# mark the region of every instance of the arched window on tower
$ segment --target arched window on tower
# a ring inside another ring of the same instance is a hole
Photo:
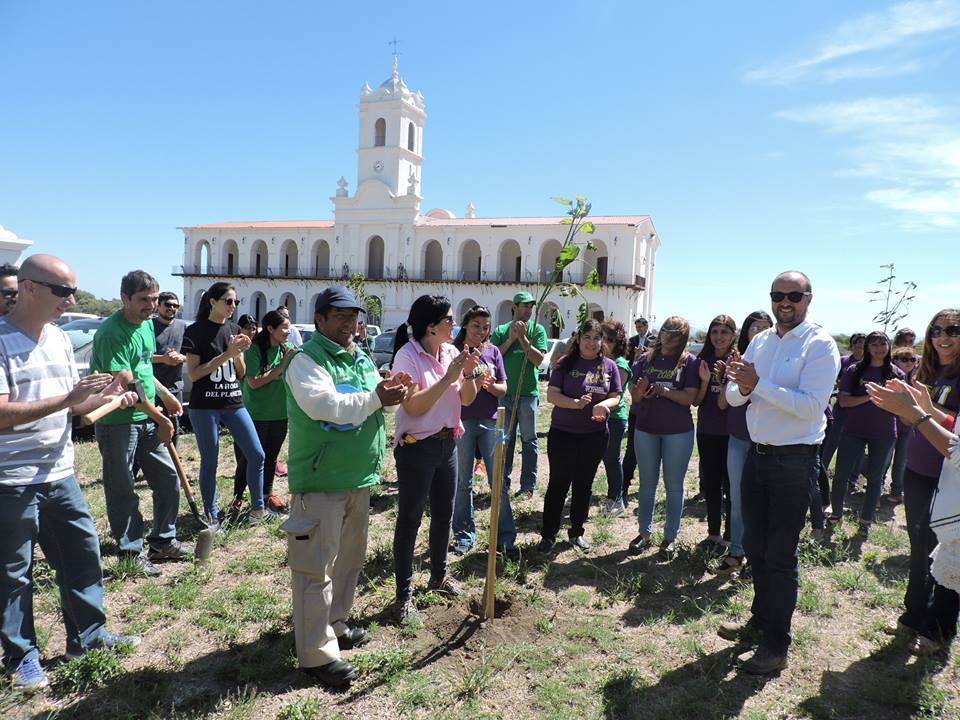
[[[378,118],[375,124],[375,131],[374,146],[385,146],[386,132],[386,123],[384,118]]]
[[[412,121],[408,127],[408,150],[415,153],[415,136],[416,132],[414,123]]]

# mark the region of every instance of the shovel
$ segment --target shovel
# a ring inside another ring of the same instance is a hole
[[[166,446],[175,467],[185,496],[192,513],[197,522],[203,526],[197,537],[195,548],[195,558],[198,563],[205,564],[211,555],[216,529],[209,526],[199,511],[198,507],[192,493],[190,485],[178,454],[172,442],[167,442]]]

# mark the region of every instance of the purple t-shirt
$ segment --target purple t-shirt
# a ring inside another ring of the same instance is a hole
[[[879,408],[870,401],[859,406],[843,408],[843,432],[856,437],[868,439],[894,439],[897,435],[896,416]],[[867,395],[865,384],[869,382],[883,384],[883,368],[870,366],[865,369],[858,385],[854,387],[854,377],[857,365],[853,364],[846,369],[841,377],[839,389],[855,397],[863,397]],[[897,379],[904,379],[903,373],[894,366],[893,371]]]
[[[732,406],[728,408],[726,418],[728,431],[730,435],[744,441],[750,442],[750,437],[746,421],[746,414],[750,401],[740,406]]]
[[[694,430],[690,406],[683,406],[663,397],[656,398],[651,396],[633,404],[631,412],[635,413],[635,430],[660,435],[678,434]],[[685,362],[677,366],[678,358],[660,355],[653,363],[648,365],[647,353],[633,365],[632,383],[645,376],[651,383],[659,383],[672,389],[699,388],[698,358],[690,353]]]
[[[724,390],[724,386],[717,381],[714,371],[717,359],[707,361],[712,373],[708,389],[703,401],[698,410],[697,433],[709,435],[725,435],[729,434],[727,417],[728,411],[719,407],[718,400],[719,396]]]
[[[614,361],[608,358],[602,358],[602,364],[596,358],[588,360],[581,357],[568,369],[557,367],[552,372],[549,381],[549,386],[559,388],[567,398],[580,398],[586,393],[592,393],[592,399],[589,405],[578,410],[554,406],[552,413],[551,427],[568,432],[582,434],[606,431],[606,424],[592,420],[593,406],[606,399],[608,394],[622,392],[620,372]]]
[[[908,446],[907,467],[915,473],[932,478],[939,478],[944,458],[919,431],[913,430]],[[960,406],[960,376],[945,378],[942,369],[934,382],[929,385],[931,397],[935,403],[946,409],[950,413],[956,415]]]
[[[499,399],[484,389],[480,389],[473,403],[462,408],[461,415],[461,420],[474,419],[480,419],[487,420],[495,418]],[[499,383],[507,380],[502,355],[498,347],[490,343],[485,343],[480,353],[480,363],[486,365],[493,375],[495,381]]]

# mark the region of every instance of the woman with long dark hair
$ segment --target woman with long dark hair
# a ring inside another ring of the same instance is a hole
[[[848,485],[845,479],[859,466],[865,450],[868,458],[867,475],[867,489],[861,512],[859,533],[865,536],[874,517],[876,505],[880,498],[887,459],[895,443],[897,433],[896,416],[881,409],[872,403],[866,391],[866,383],[871,382],[882,385],[892,378],[904,379],[902,373],[892,365],[889,339],[885,333],[876,330],[866,335],[866,350],[861,361],[848,367],[840,381],[838,404],[844,411],[832,492],[832,513],[827,523],[832,528],[841,522]]]
[[[920,432],[914,431],[911,436],[904,479],[904,500],[908,533],[910,541],[910,565],[907,589],[905,595],[905,611],[899,618],[898,625],[918,633],[909,649],[916,654],[931,654],[947,649],[955,636],[960,602],[957,592],[935,583],[929,572],[930,554],[938,541],[930,528],[930,511],[932,500],[937,491],[944,458]],[[925,332],[917,381],[928,387],[932,399],[939,410],[955,418],[960,408],[960,309],[944,309],[935,315]]]
[[[548,387],[548,400],[553,406],[547,444],[549,479],[544,501],[541,540],[538,546],[539,552],[548,552],[554,547],[556,535],[560,528],[565,500],[572,487],[569,538],[574,547],[587,552],[591,547],[583,536],[589,509],[592,487],[596,472],[608,444],[607,420],[619,405],[621,389],[620,372],[614,361],[604,357],[601,326],[597,320],[588,319],[580,326],[578,334],[551,374]]]
[[[726,364],[723,360],[718,362],[720,381],[722,385],[718,400],[718,406],[721,410],[725,409],[728,433],[727,462],[727,473],[729,485],[730,507],[729,521],[730,537],[728,552],[715,572],[722,575],[739,575],[743,578],[746,564],[745,552],[742,545],[743,527],[741,496],[741,484],[743,472],[751,442],[746,422],[746,412],[749,402],[736,407],[729,407],[725,395],[725,386],[728,380],[725,373]],[[763,311],[753,311],[743,321],[737,342],[735,358],[741,356],[746,350],[751,340],[761,332],[773,327],[773,321],[769,314]]]
[[[700,384],[698,359],[687,350],[689,323],[683,317],[671,316],[665,320],[651,349],[634,364],[630,391],[633,400],[632,411],[636,413],[634,444],[640,473],[638,496],[639,533],[628,546],[631,553],[640,553],[650,545],[656,493],[662,462],[664,483],[666,490],[666,518],[663,541],[660,548],[660,559],[671,560],[676,552],[675,543],[683,510],[685,475],[693,449],[694,429],[690,408],[697,396]]]
[[[709,325],[703,348],[698,355],[701,386],[695,404],[699,406],[697,421],[696,439],[700,463],[701,484],[707,505],[708,536],[706,542],[716,551],[723,547],[721,529],[725,495],[729,496],[729,485],[727,469],[727,456],[729,435],[726,418],[727,410],[719,405],[719,398],[723,390],[717,369],[718,362],[727,363],[735,351],[736,323],[732,317],[721,314],[714,318]],[[726,525],[729,532],[729,517]]]
[[[396,614],[399,620],[419,616],[412,594],[413,557],[416,539],[426,504],[430,506],[429,554],[431,575],[428,588],[451,595],[459,595],[463,592],[447,572],[447,555],[457,478],[457,457],[456,439],[462,435],[461,407],[472,403],[483,383],[484,373],[476,373],[480,354],[475,350],[458,351],[451,343],[454,320],[449,300],[442,296],[422,295],[413,303],[406,322],[396,330],[392,367],[395,373],[406,372],[412,379],[410,393],[397,410],[394,453],[398,483],[398,509],[393,548],[396,579]]]
[[[479,353],[477,371],[483,372],[479,390],[473,402],[462,407],[461,416],[464,432],[456,442],[458,460],[457,483],[453,514],[454,552],[461,556],[472,549],[476,536],[473,500],[474,458],[479,453],[486,468],[486,477],[493,482],[493,458],[496,441],[496,417],[499,399],[506,394],[506,375],[501,352],[497,346],[489,342],[491,327],[491,313],[484,306],[472,306],[463,317],[460,331],[452,344],[458,350],[474,350]],[[516,529],[509,497],[509,488],[504,484],[502,489],[497,541],[509,558],[515,559],[519,556],[515,546]]]
[[[628,343],[624,326],[619,321],[607,320],[600,326],[603,334],[603,352],[606,357],[612,359],[618,368],[621,384],[620,400],[616,409],[608,418],[607,423],[609,438],[603,460],[607,481],[607,502],[603,513],[610,517],[616,517],[624,511],[624,479],[621,455],[621,446],[628,422],[627,394],[622,389],[628,387],[631,373],[630,364],[626,357]]]
[[[211,525],[216,525],[220,522],[216,504],[216,472],[219,454],[220,424],[226,425],[247,461],[246,481],[251,495],[250,522],[258,522],[273,513],[264,509],[263,490],[264,452],[249,414],[243,404],[240,382],[245,373],[244,353],[250,346],[250,338],[241,334],[239,326],[230,321],[238,304],[237,294],[233,286],[225,282],[215,282],[203,295],[199,304],[196,322],[186,328],[182,349],[186,357],[187,373],[193,383],[188,411],[200,455],[200,487],[205,512]]]
[[[891,486],[890,493],[887,497],[888,502],[895,505],[903,503],[903,482],[907,459],[911,429],[898,415],[897,422],[897,437],[892,456],[887,462],[891,467]],[[897,347],[895,339],[891,355],[892,363],[905,375],[907,383],[912,383],[915,377],[919,362],[919,357],[914,350],[913,341],[908,345]],[[896,336],[901,336],[899,330]]]
[[[252,419],[265,456],[263,476],[263,493],[266,507],[281,513],[286,509],[283,502],[273,491],[278,457],[287,433],[286,391],[283,376],[287,361],[294,349],[288,338],[290,327],[290,321],[274,309],[265,314],[262,323],[262,329],[253,337],[251,347],[243,354],[246,372],[241,383],[244,404]],[[243,454],[235,444],[237,462],[234,483],[234,499],[230,506],[233,512],[239,511],[246,486],[247,463]]]

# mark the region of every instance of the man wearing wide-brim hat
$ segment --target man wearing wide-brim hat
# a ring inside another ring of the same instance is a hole
[[[517,494],[532,497],[536,485],[538,454],[536,426],[536,417],[539,395],[539,368],[547,349],[547,334],[543,325],[531,321],[535,304],[534,298],[528,291],[519,291],[513,296],[512,321],[498,326],[491,335],[491,342],[499,347],[503,356],[507,379],[507,393],[501,400],[501,406],[505,408],[508,423],[513,414],[515,399],[517,419],[511,426],[504,462],[504,483],[509,488],[512,469],[517,430],[522,443],[521,456],[520,488]]]
[[[366,630],[346,625],[366,551],[371,487],[380,482],[386,439],[383,408],[396,405],[406,396],[409,376],[381,379],[373,361],[354,341],[362,308],[348,288],[337,285],[327,288],[317,299],[314,318],[317,331],[294,353],[285,370],[289,430],[288,485],[291,495],[289,519],[281,526],[287,532],[289,563],[292,575],[295,643],[299,667],[324,685],[345,689],[357,675],[355,667],[341,658],[341,651],[358,646],[370,639]]]

